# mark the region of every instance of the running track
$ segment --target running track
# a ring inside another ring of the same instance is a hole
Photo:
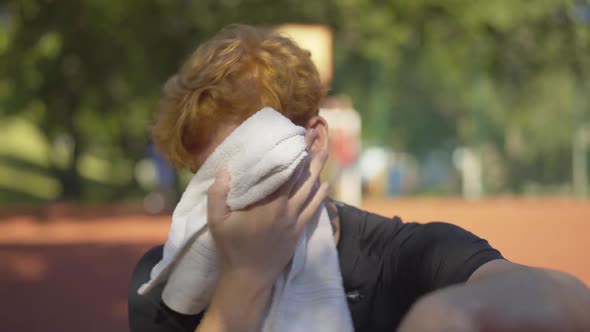
[[[13,332],[107,332],[127,331],[126,312],[126,299],[127,285],[133,265],[146,249],[165,240],[168,227],[168,216],[149,217],[127,207],[96,207],[73,211],[70,207],[59,206],[41,210],[0,211],[0,293],[2,297],[0,315],[0,331]],[[454,199],[403,199],[399,200],[371,200],[364,203],[365,208],[388,216],[399,215],[406,221],[444,220],[458,224],[488,240],[492,245],[500,249],[506,258],[520,263],[563,270],[572,273],[590,286],[590,201],[558,199],[498,199],[470,202]]]

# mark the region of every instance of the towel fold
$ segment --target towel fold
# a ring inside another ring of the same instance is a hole
[[[172,309],[183,314],[195,314],[204,310],[210,301],[219,272],[219,264],[215,244],[207,227],[207,191],[220,171],[228,170],[231,176],[227,204],[231,211],[240,209],[259,201],[274,192],[291,177],[297,167],[307,155],[304,139],[305,129],[295,125],[287,118],[272,108],[264,108],[247,119],[229,135],[209,157],[191,180],[173,213],[171,225],[162,260],[152,269],[151,279],[137,290],[141,294],[145,294],[162,282],[166,282],[162,295],[163,302]],[[315,219],[308,224],[297,244],[292,262],[279,277],[274,285],[272,298],[261,328],[265,332],[317,331],[330,332],[345,332],[353,330],[344,292],[332,230],[326,208],[322,205]]]

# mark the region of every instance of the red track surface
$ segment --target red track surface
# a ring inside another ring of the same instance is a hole
[[[126,300],[127,284],[134,264],[144,251],[166,239],[169,217],[148,217],[125,210],[106,208],[93,208],[80,211],[59,208],[40,212],[35,216],[0,213],[0,293],[2,297],[0,315],[0,330],[10,332],[58,332],[127,331]],[[551,199],[534,200],[498,199],[472,202],[450,199],[405,200],[372,200],[363,204],[366,209],[386,215],[398,215],[407,221],[443,220],[455,223],[485,238],[509,259],[521,263],[564,270],[573,274],[590,286],[590,201]]]

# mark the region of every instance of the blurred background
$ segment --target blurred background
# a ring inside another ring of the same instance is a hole
[[[334,183],[334,197],[378,213],[418,221],[442,220],[456,223],[491,241],[509,259],[522,263],[565,270],[589,284],[590,188],[590,0],[485,1],[421,0],[364,1],[360,0],[206,0],[190,1],[143,0],[101,1],[8,0],[0,3],[0,271],[0,293],[4,295],[0,310],[0,331],[126,331],[126,288],[134,264],[146,249],[166,240],[170,212],[192,174],[173,170],[150,144],[149,129],[163,83],[200,43],[228,24],[243,23],[267,26],[287,34],[310,50],[329,92],[321,111],[331,127],[333,153],[325,177]]]

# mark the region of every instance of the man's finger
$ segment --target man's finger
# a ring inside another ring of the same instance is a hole
[[[328,196],[329,192],[329,186],[327,182],[320,184],[320,186],[314,194],[313,198],[306,205],[301,212],[297,221],[297,228],[300,232],[310,221],[314,219],[314,215],[318,212],[324,199]]]
[[[208,190],[208,196],[207,200],[208,210],[208,220],[214,222],[222,219],[229,213],[229,209],[226,203],[226,198],[229,190],[230,176],[227,171],[222,171],[215,179],[215,180]]]
[[[292,197],[302,185],[309,174],[309,166],[312,158],[310,153],[303,158],[289,181],[290,182],[288,190],[288,198]]]
[[[282,187],[278,192],[278,195],[282,195],[285,199],[291,197],[296,191],[300,186],[303,181],[303,177],[305,176],[308,171],[311,155],[310,157],[309,151],[314,143],[318,136],[317,131],[312,128],[307,130],[305,137],[306,151],[308,151],[308,155],[301,161],[297,168],[293,173],[291,177]]]
[[[310,149],[313,143],[317,137],[318,135],[316,130],[312,128],[311,128],[307,130],[305,136],[305,143],[308,151]]]
[[[288,180],[274,193],[267,198],[272,199],[277,198],[276,205],[282,208],[288,199],[293,196],[295,192],[299,189],[304,178],[308,172],[311,156],[309,153],[301,162]],[[309,151],[318,136],[316,129],[311,128],[306,131],[305,138],[306,150]]]
[[[313,188],[314,184],[318,181],[320,174],[326,162],[328,154],[326,150],[322,150],[316,155],[312,159],[310,163],[308,176],[306,180],[292,197],[292,200],[294,204],[296,213],[300,212],[303,208],[305,203],[311,195]]]

